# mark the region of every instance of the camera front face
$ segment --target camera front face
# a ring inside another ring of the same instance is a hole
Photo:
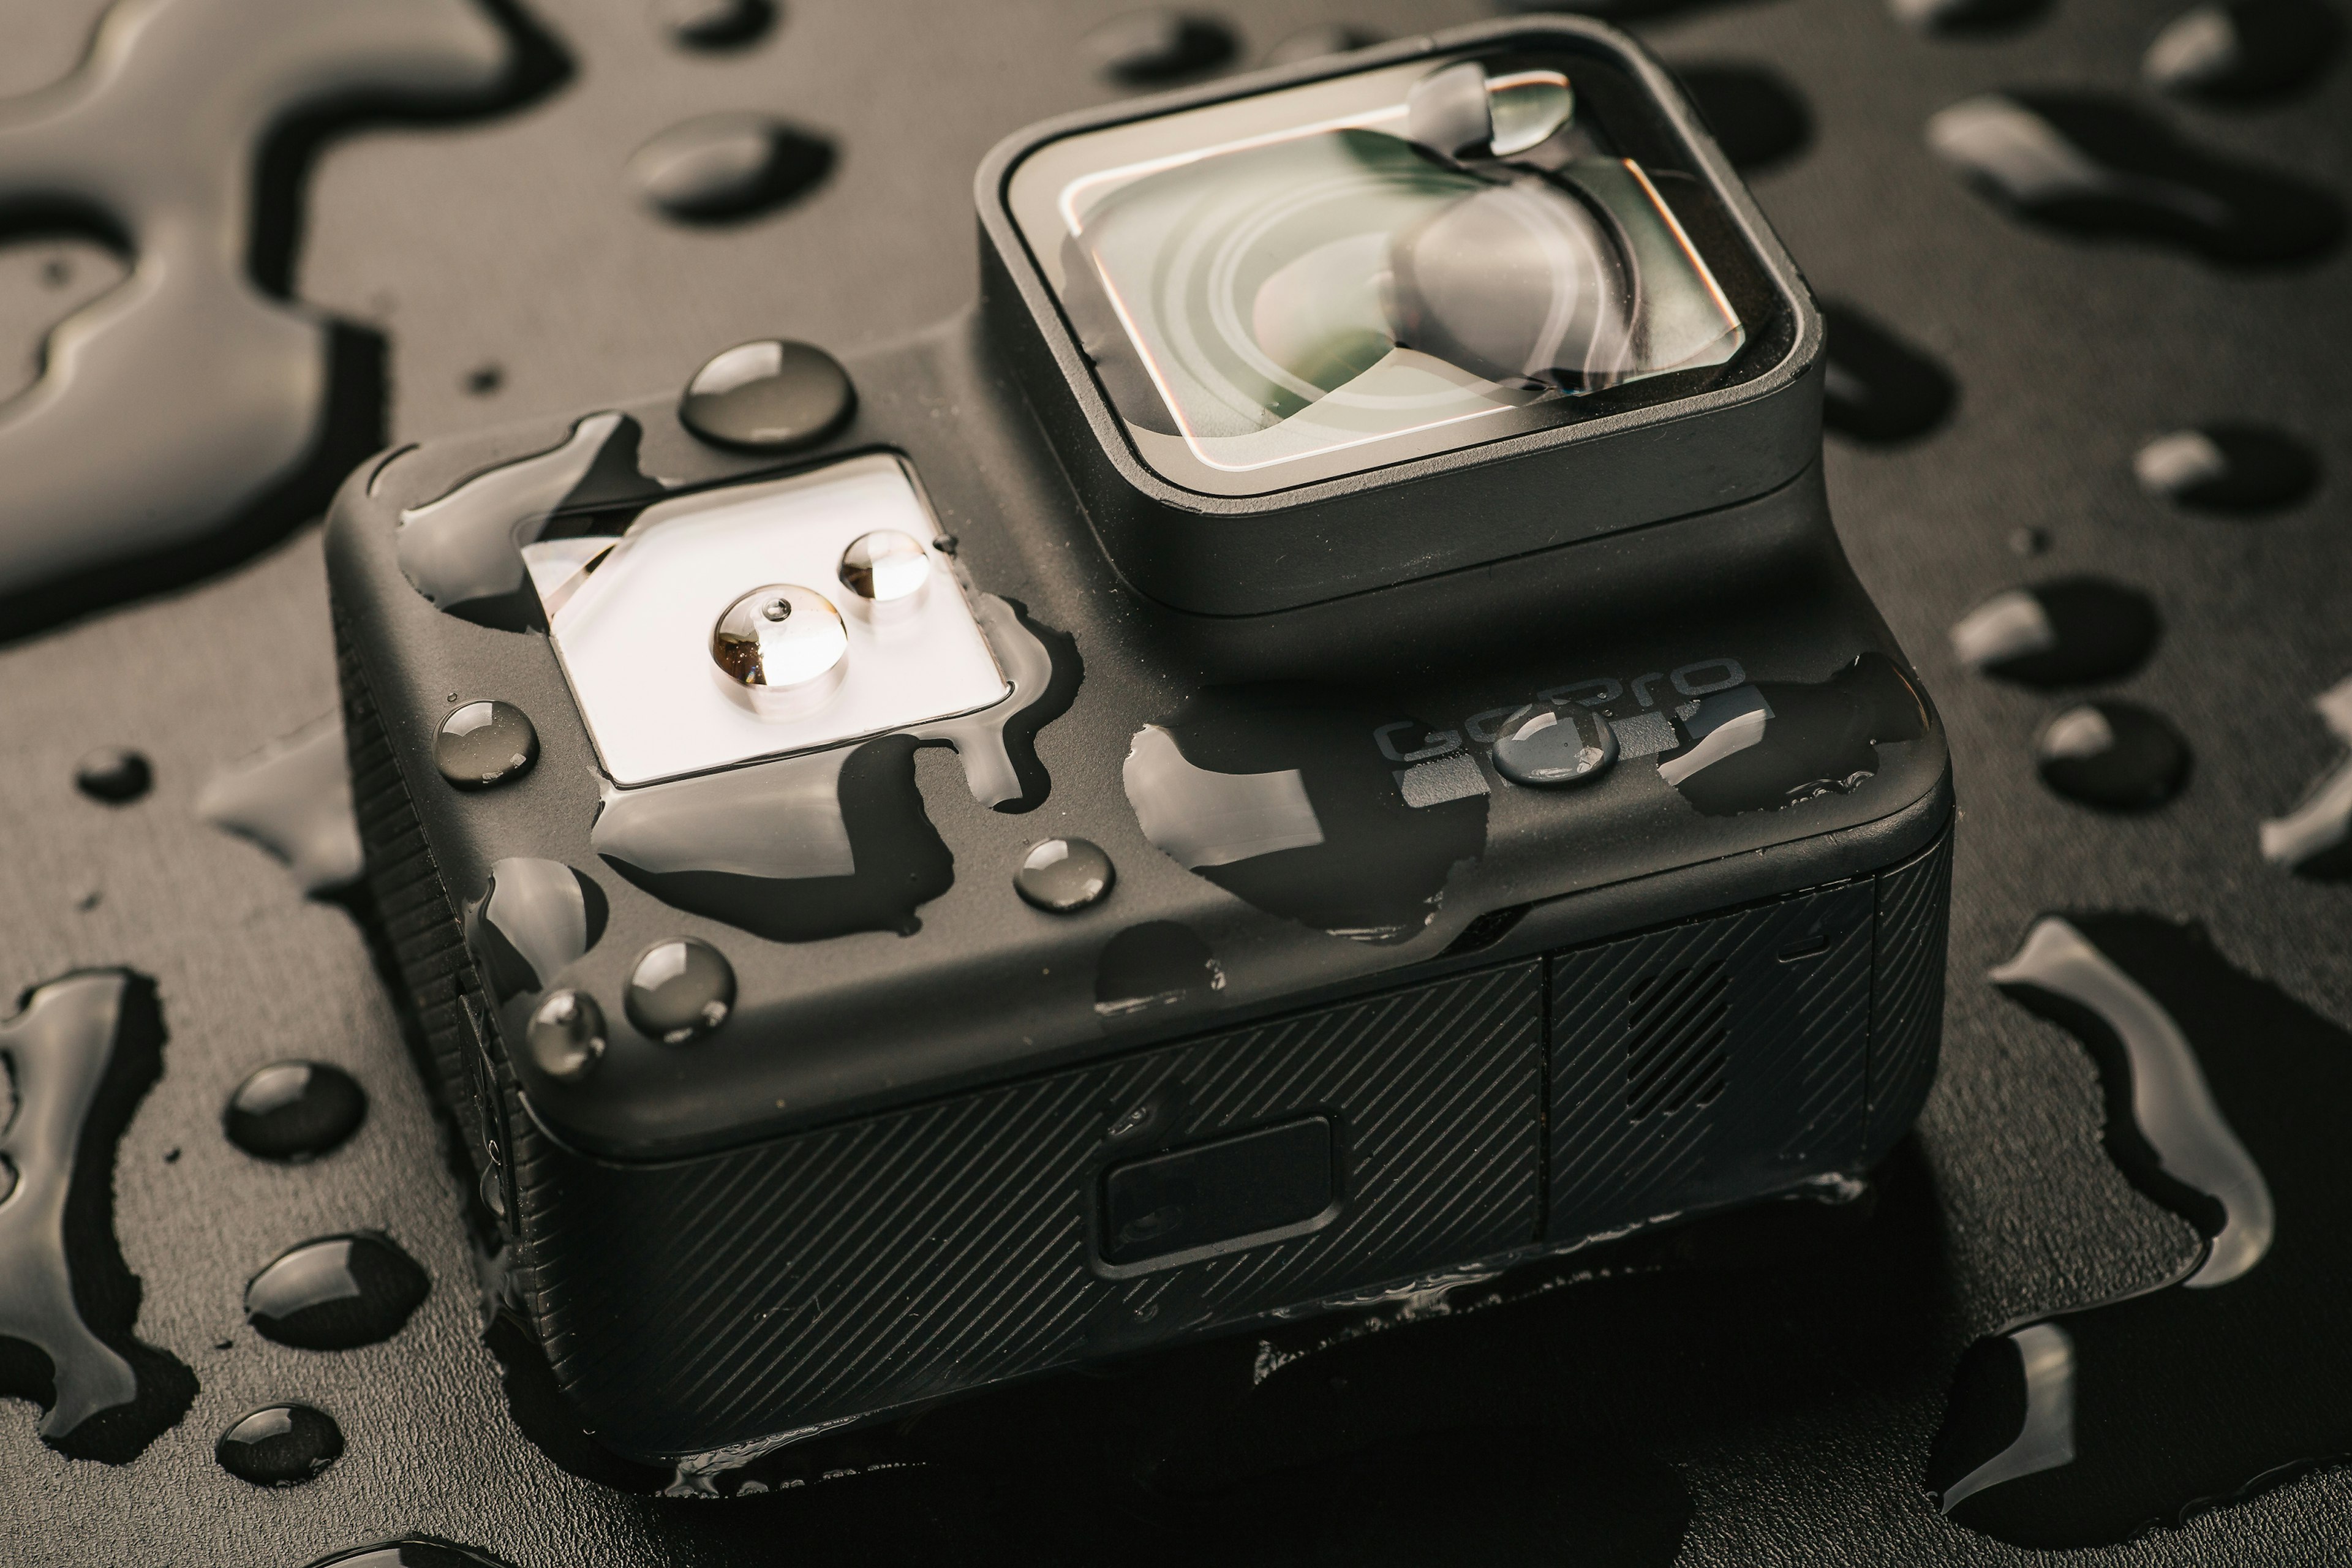
[[[1206,617],[1267,616],[1520,556],[1769,493],[1818,458],[1818,320],[1794,269],[1664,73],[1604,27],[1560,18],[1489,26],[1273,77],[1074,119],[1008,140],[982,170],[978,191],[991,263],[982,295],[998,343],[1024,375],[1104,545],[1130,585],[1168,609]],[[1379,601],[1320,616],[1327,627],[1368,627],[1388,612]]]
[[[1612,132],[1611,118],[1632,119],[1631,83],[1592,58],[1556,50],[1438,56],[1084,132],[1046,144],[1015,165],[1007,192],[1011,212],[1142,461],[1172,484],[1213,495],[1259,495],[1557,426],[1588,416],[1592,394],[1682,371],[1691,384],[1733,360],[1748,330],[1657,181],[1677,187],[1686,207],[1714,206],[1706,232],[1723,226],[1714,194],[1680,172],[1650,173]]]

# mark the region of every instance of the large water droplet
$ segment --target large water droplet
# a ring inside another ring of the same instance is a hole
[[[574,1082],[585,1078],[600,1061],[607,1047],[606,1026],[601,1006],[587,994],[565,989],[549,995],[533,1010],[526,1033],[527,1048],[533,1062],[541,1071],[559,1081]]]
[[[2079,1037],[2105,1089],[2107,1152],[2133,1186],[2192,1226],[2204,1247],[2171,1285],[2053,1316],[1983,1341],[1964,1360],[1925,1477],[1952,1522],[2022,1546],[2058,1550],[2123,1542],[2281,1483],[2344,1450],[2343,1390],[2352,1371],[2345,1337],[2314,1327],[2352,1287],[2352,1188],[2344,1180],[2340,1109],[2352,1093],[2352,1034],[2268,983],[2240,971],[2200,930],[2145,914],[2086,913],[2037,920],[2020,952],[1990,976],[2013,1000]]]
[[[343,1350],[380,1342],[396,1333],[429,1293],[430,1282],[424,1270],[389,1238],[371,1231],[317,1238],[288,1250],[255,1276],[246,1289],[245,1305],[249,1323],[266,1338],[292,1347],[313,1350]]]
[[[538,757],[538,742],[534,726],[521,709],[501,700],[478,700],[460,705],[445,719],[435,738],[434,756],[436,768],[450,784],[461,789],[482,789],[508,783],[526,773]]]
[[[185,1413],[197,1387],[184,1365],[133,1338],[142,1287],[123,1262],[113,1229],[116,1149],[133,1111],[162,1072],[163,1022],[152,983],[120,970],[77,973],[35,988],[20,1013],[0,1024],[0,1339],[21,1349],[0,1357],[0,1391],[46,1405],[36,1429],[47,1443],[78,1458],[127,1464]]]
[[[2263,821],[2258,834],[2263,859],[2306,876],[2333,881],[2352,874],[2352,750],[2315,783],[2296,807],[2283,817]],[[2331,733],[2343,747],[2352,749],[2352,678],[2324,690],[2312,703]]]
[[[1103,74],[1120,84],[1140,87],[1170,83],[1215,69],[1234,59],[1237,45],[1231,28],[1216,18],[1155,7],[1115,17],[1087,33],[1081,47]]]
[[[1826,332],[1823,352],[1823,423],[1830,430],[1867,444],[1892,444],[1914,439],[1937,427],[1950,413],[1958,393],[1954,380],[1939,364],[1851,306],[1825,300],[1821,306]]]
[[[137,751],[118,747],[104,747],[87,753],[77,765],[75,782],[79,790],[88,797],[111,805],[124,805],[146,795],[152,785],[152,768],[148,759]]]
[[[320,1062],[289,1060],[264,1066],[247,1078],[233,1095],[224,1115],[225,1131],[235,1146],[258,1158],[291,1162],[311,1159],[340,1145],[361,1125],[368,1105],[362,1087],[343,1069]]]
[[[771,210],[807,192],[828,174],[835,158],[831,143],[757,113],[731,112],[699,117],[665,131],[644,144],[629,160],[629,172],[644,198],[667,216],[682,222],[710,223],[741,220]]]
[[[2319,470],[2317,458],[2305,444],[2280,430],[2242,424],[2218,424],[2172,432],[2149,441],[2134,456],[2134,474],[2144,489],[2153,497],[2199,510],[2246,514],[2285,509],[2304,500],[2318,483]]]
[[[2069,708],[2046,723],[2036,742],[2037,763],[2042,778],[2057,794],[2086,805],[2116,811],[2152,809],[2171,800],[2186,782],[2192,759],[2187,743],[2171,724],[2147,708],[2120,700],[2103,700]]]
[[[483,896],[467,903],[464,923],[466,942],[497,1002],[545,988],[560,972],[585,954],[601,937],[607,916],[607,900],[593,880],[561,862],[531,858],[511,858],[493,863]]]
[[[257,1487],[289,1487],[307,1481],[322,1473],[341,1456],[345,1445],[340,1427],[328,1414],[304,1404],[279,1404],[255,1410],[230,1426],[215,1443],[215,1459],[229,1473]]]
[[[1328,687],[1271,685],[1203,692],[1165,724],[1147,724],[1133,736],[1120,777],[1144,835],[1171,859],[1260,909],[1323,931],[1380,943],[1410,940],[1433,919],[1449,876],[1484,853],[1489,791],[1486,775],[1457,731],[1437,731]]]
[[[717,354],[700,367],[684,389],[678,409],[678,419],[695,435],[718,446],[759,452],[787,451],[815,444],[832,434],[855,409],[855,389],[845,371],[831,354],[811,343],[782,340],[761,340],[737,345]]]
[[[2142,59],[2143,79],[2158,89],[2219,102],[2253,101],[2286,95],[2315,79],[2338,53],[2343,27],[2332,9],[2319,0],[2209,0],[2184,12],[2167,24],[2150,43]]]
[[[1960,663],[1982,673],[2037,687],[2055,687],[2113,679],[2135,672],[2153,651],[2162,626],[2154,604],[2144,594],[2102,579],[2076,576],[2006,591],[1984,601],[1955,625],[1949,637],[1954,656]]]
[[[1555,786],[1589,782],[1605,773],[1617,758],[1619,747],[1613,729],[1598,715],[1578,704],[1538,703],[1522,708],[1497,725],[1493,758],[1496,770],[1513,782],[1532,786]]]
[[[1024,900],[1038,909],[1055,913],[1071,913],[1096,904],[1108,892],[1115,879],[1114,867],[1108,855],[1092,842],[1083,839],[1055,837],[1039,842],[1028,850],[1015,873],[1015,889]]]
[[[709,944],[695,938],[673,938],[654,943],[642,952],[632,969],[625,994],[625,1009],[631,1024],[645,1035],[667,1046],[684,1045],[719,1029],[731,1014],[737,991],[734,972],[723,955]]]
[[[364,868],[364,854],[357,828],[344,736],[340,715],[332,715],[269,747],[254,758],[224,768],[208,781],[195,799],[196,815],[214,825],[254,841],[285,864],[304,893],[319,893],[356,881]]]
[[[1974,97],[1937,112],[1927,124],[1927,144],[1947,167],[2017,216],[2089,238],[2126,237],[2181,247],[2219,264],[2251,266],[2314,262],[2335,250],[2344,228],[2343,207],[2330,192],[2302,179],[2205,152],[2127,102],[2086,95],[2021,92]]]
[[[761,40],[773,26],[778,13],[773,0],[656,0],[653,7],[657,24],[679,47],[697,51],[714,52],[744,48]]]

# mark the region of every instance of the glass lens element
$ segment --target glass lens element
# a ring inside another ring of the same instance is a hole
[[[1573,63],[1474,59],[1391,68],[1081,135],[1041,149],[1014,172],[1012,203],[1112,402],[1147,460],[1175,482],[1221,494],[1261,493],[1560,422],[1562,401],[1670,371],[1725,364],[1746,342],[1743,324],[1646,170],[1612,152],[1604,128],[1583,125]]]

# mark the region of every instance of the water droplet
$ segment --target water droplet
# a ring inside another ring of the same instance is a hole
[[[1953,172],[2020,217],[2089,238],[2124,237],[2183,247],[2216,263],[2241,267],[2315,262],[2336,249],[2344,227],[2342,205],[2329,192],[2303,179],[2206,152],[2179,138],[2161,122],[2123,100],[2084,95],[2020,92],[1976,96],[1939,111],[1927,124],[1930,151]]]
[[[301,891],[316,894],[357,881],[365,866],[353,808],[350,771],[340,714],[322,719],[250,759],[219,770],[199,792],[194,807],[199,818],[253,841],[285,863]]]
[[[401,510],[394,548],[403,573],[422,596],[444,612],[480,625],[510,631],[546,629],[541,602],[525,567],[521,547],[540,541],[562,516],[563,531],[616,534],[667,490],[637,467],[642,428],[633,417],[608,411],[582,417],[560,445],[476,473],[436,500]]]
[[[781,340],[761,340],[736,345],[712,357],[692,376],[681,397],[677,416],[690,432],[718,446],[759,452],[786,451],[815,444],[834,433],[856,408],[855,389],[846,373],[831,354],[810,343]]]
[[[446,781],[462,789],[481,789],[510,782],[527,773],[539,754],[535,729],[522,710],[505,701],[483,700],[463,704],[446,717],[436,733],[434,748],[436,765]]]
[[[151,790],[153,772],[148,759],[138,751],[110,746],[88,752],[76,766],[75,784],[86,796],[111,805],[121,805],[139,799]]]
[[[1924,33],[1957,36],[1997,34],[2020,29],[2042,17],[2050,8],[2050,0],[1889,0],[1889,8],[1898,20]]]
[[[1956,383],[1940,365],[1851,306],[1825,300],[1821,305],[1825,331],[1823,355],[1823,422],[1827,428],[1864,444],[1889,445],[1916,439],[1943,424],[1958,396]]]
[[[926,588],[931,575],[930,559],[919,542],[898,530],[881,530],[861,536],[844,552],[838,578],[858,599],[878,606],[908,604]]]
[[[847,666],[848,637],[841,615],[832,602],[813,589],[788,584],[772,584],[751,589],[724,610],[710,633],[709,652],[717,669],[728,679],[730,695],[740,695],[762,715],[779,718],[803,711],[829,698],[841,682]]]
[[[714,52],[744,48],[764,37],[773,27],[778,12],[772,0],[655,0],[654,10],[658,26],[680,47],[697,51]]]
[[[377,1543],[336,1552],[310,1563],[305,1568],[508,1568],[507,1564],[488,1555],[445,1542],[412,1539]]]
[[[1381,942],[1409,940],[1433,919],[1449,876],[1484,852],[1488,800],[1486,776],[1456,731],[1437,731],[1328,689],[1287,685],[1204,692],[1165,725],[1148,725],[1135,734],[1121,772],[1124,790],[1147,838],[1181,865],[1265,911],[1337,934]]]
[[[1290,34],[1268,49],[1262,63],[1268,68],[1291,66],[1375,46],[1384,40],[1380,34],[1365,27],[1344,24],[1325,24],[1309,26]]]
[[[122,1260],[113,1228],[113,1173],[120,1137],[147,1090],[161,1075],[163,1027],[152,983],[123,971],[89,971],[50,982],[33,990],[22,1011],[0,1025],[0,1337],[37,1352],[0,1357],[0,1391],[46,1406],[36,1428],[45,1441],[73,1457],[127,1464],[185,1413],[197,1389],[187,1367],[132,1337],[142,1289]]]
[[[430,1281],[424,1270],[389,1238],[371,1231],[312,1239],[287,1251],[256,1275],[246,1289],[245,1307],[249,1324],[265,1337],[284,1345],[310,1350],[345,1350],[379,1342],[394,1335],[430,1292]]]
[[[1021,897],[1037,909],[1056,913],[1072,913],[1098,902],[1111,889],[1116,876],[1110,858],[1096,845],[1085,839],[1055,837],[1040,841],[1027,851],[1014,877],[1015,887]]]
[[[2342,1451],[2342,1389],[2352,1375],[2352,1355],[2338,1334],[2314,1331],[2311,1313],[2352,1289],[2352,1199],[2343,1180],[2339,1109],[2352,1090],[2352,1035],[2268,983],[2239,971],[2198,929],[2143,914],[2088,913],[2037,920],[2019,953],[1990,976],[2010,998],[2076,1036],[2099,1072],[2107,1108],[2106,1152],[2134,1187],[2192,1225],[2205,1243],[2192,1268],[2163,1289],[2052,1316],[1980,1342],[1963,1361],[1926,1479],[1952,1522],[2023,1546],[2061,1550],[2121,1542],[2279,1483]]]
[[[1538,703],[1522,708],[1497,725],[1493,757],[1496,771],[1514,782],[1530,786],[1556,786],[1589,782],[1605,773],[1616,760],[1619,749],[1614,731],[1596,714],[1578,704]]]
[[[289,1487],[312,1479],[331,1466],[344,1452],[344,1440],[339,1426],[329,1415],[305,1404],[278,1404],[254,1410],[229,1427],[215,1443],[215,1458],[225,1470],[257,1487]]]
[[[467,903],[463,922],[465,939],[496,1002],[544,989],[560,972],[584,955],[602,935],[608,910],[607,900],[593,880],[561,862],[531,858],[509,858],[493,863],[482,895]]]
[[[1140,87],[1170,83],[1220,68],[1235,58],[1237,45],[1232,30],[1219,19],[1154,7],[1113,17],[1087,34],[1080,47],[1102,74],[1123,85]]]
[[[735,1005],[735,974],[724,956],[708,943],[694,938],[673,938],[654,943],[641,953],[633,967],[625,994],[625,1010],[631,1024],[645,1035],[667,1046],[684,1045],[708,1035],[724,1024]]]
[[[2008,540],[2009,548],[2012,553],[2021,556],[2032,556],[2046,552],[2051,543],[2051,535],[2047,530],[2029,525],[2022,525],[2011,531]]]
[[[2314,81],[2334,58],[2341,44],[2342,26],[2330,7],[2317,0],[2209,0],[2180,14],[2158,32],[2142,58],[2143,79],[2159,90],[2221,102],[2242,102],[2284,96]]]
[[[1723,816],[1793,806],[1825,795],[1851,793],[1874,777],[1881,766],[1878,746],[1923,739],[1930,724],[1924,700],[1907,676],[1882,653],[1865,653],[1825,682],[1764,681],[1706,691],[1669,717],[1677,746],[1658,757],[1658,774],[1704,815]]]
[[[2319,476],[2318,459],[2305,444],[2281,431],[2254,425],[2210,425],[2172,432],[2151,440],[2134,456],[2134,476],[2150,496],[2199,510],[2246,514],[2285,509],[2301,501],[2315,488]]]
[[[1174,922],[1154,921],[1126,929],[1112,938],[1097,959],[1095,988],[1096,1012],[1108,1019],[1205,1002],[1224,987],[1225,978],[1211,947],[1189,928]]]
[[[921,928],[916,910],[953,886],[954,860],[927,816],[911,763],[918,742],[943,741],[953,745],[976,803],[1011,813],[1032,809],[1046,798],[1050,784],[1034,752],[1036,732],[1068,708],[1083,672],[1068,636],[1036,626],[1008,601],[982,594],[972,605],[1013,693],[988,710],[866,742],[642,787],[609,790],[591,831],[594,850],[624,878],[675,908],[731,924],[773,942],[808,942],[866,930],[912,934]]]
[[[1752,175],[1794,158],[1810,145],[1813,134],[1810,108],[1798,89],[1779,73],[1757,65],[1724,62],[1676,65],[1674,73],[1727,159],[1743,173]]]
[[[465,389],[469,395],[485,397],[495,395],[504,385],[504,373],[502,367],[493,363],[478,365],[467,374],[464,381]]]
[[[291,1060],[267,1065],[248,1076],[233,1094],[224,1116],[226,1134],[235,1146],[257,1158],[291,1162],[311,1159],[340,1145],[356,1131],[366,1114],[367,1100],[360,1085],[343,1069],[320,1062]]]
[[[2190,766],[2189,748],[2175,728],[2160,716],[2137,705],[2111,699],[2073,706],[2056,715],[2043,727],[2036,744],[2037,765],[2043,781],[2057,794],[2086,805],[2116,811],[2147,810],[2170,801],[2185,784]]]
[[[730,112],[698,117],[661,132],[640,147],[629,161],[629,174],[646,201],[675,220],[691,223],[735,222],[771,211],[808,192],[829,173],[835,158],[832,143],[756,113]]]
[[[533,1011],[525,1035],[530,1058],[543,1074],[561,1082],[577,1082],[593,1071],[607,1048],[606,1027],[603,1011],[592,996],[579,991],[564,990],[549,994]]]
[[[0,597],[14,605],[8,632],[55,622],[114,598],[185,583],[280,539],[297,520],[319,516],[344,475],[383,440],[383,343],[296,298],[293,257],[310,151],[359,117],[474,113],[545,85],[524,68],[526,28],[504,26],[485,10],[377,3],[329,12],[296,1],[117,27],[65,78],[48,85],[47,110],[14,116],[0,135],[0,182],[11,201],[94,216],[110,240],[135,259],[132,284],[95,296],[58,324],[57,342],[89,346],[48,355],[38,383],[0,424]],[[284,157],[268,138],[299,120],[304,156]],[[152,557],[132,568],[130,556],[186,550],[202,558]]]
[[[2137,670],[2152,653],[2162,626],[2153,602],[2137,591],[2099,578],[2075,576],[2006,591],[1980,604],[1953,626],[1949,638],[1956,660],[1979,672],[2036,687],[2050,688],[2119,679]]]
[[[2352,677],[2322,692],[2312,703],[2331,734],[2348,752],[2316,781],[2295,809],[2282,817],[2263,821],[2258,834],[2263,859],[2307,877],[2333,880],[2352,875]]]

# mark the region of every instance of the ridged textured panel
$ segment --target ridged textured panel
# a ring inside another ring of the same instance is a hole
[[[1948,829],[1932,848],[1906,865],[1881,874],[1877,880],[1877,941],[1865,1152],[1874,1161],[1895,1144],[1916,1121],[1932,1086],[1938,1058],[1943,1016],[1952,858],[1952,836]]]
[[[1549,1237],[1565,1240],[1634,1221],[1767,1191],[1812,1173],[1850,1167],[1861,1153],[1873,956],[1873,889],[1862,882],[1579,950],[1553,959]],[[1636,994],[1679,972],[1697,973],[1717,964],[1727,982],[1728,1016],[1722,1088],[1709,1101],[1635,1113]]]
[[[1541,1041],[1540,967],[1532,960],[733,1152],[661,1166],[613,1166],[564,1152],[518,1124],[516,1172],[525,1230],[531,1237],[541,1329],[560,1380],[605,1442],[647,1455],[695,1451],[931,1396],[1496,1252],[1535,1239],[1539,1205],[1537,1150]],[[1146,1101],[1175,1109],[1150,1144],[1118,1147],[1116,1157],[1318,1110],[1340,1126],[1349,1197],[1339,1219],[1314,1234],[1124,1279],[1089,1268],[1089,1237],[1107,1131]]]
[[[404,784],[350,630],[338,612],[334,629],[355,812],[366,857],[368,884],[386,929],[403,980],[415,1001],[435,1078],[448,1105],[470,1109],[474,1092],[472,1046],[457,1012],[460,989],[474,991],[461,928]],[[483,1157],[473,1116],[459,1115],[478,1162]]]

